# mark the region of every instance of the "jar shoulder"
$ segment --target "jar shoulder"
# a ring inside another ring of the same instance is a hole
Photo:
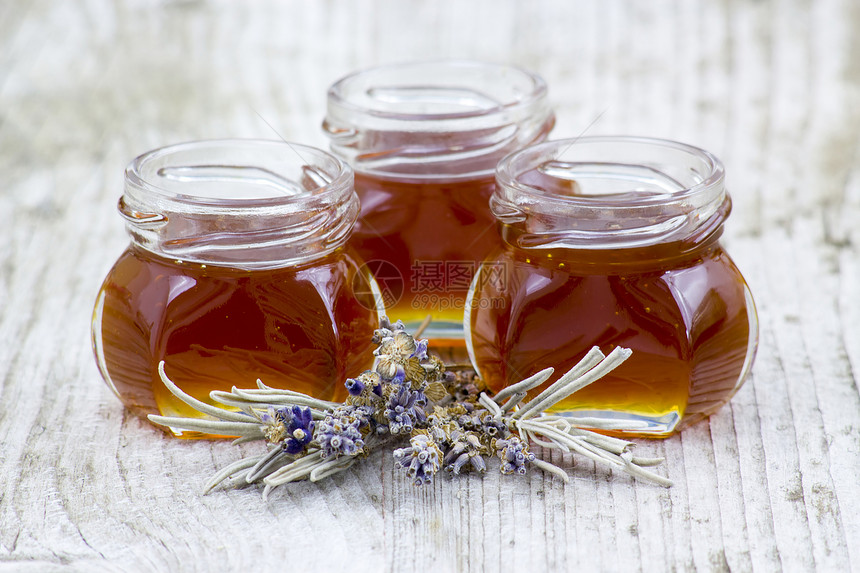
[[[695,345],[704,332],[715,327],[727,327],[731,321],[749,321],[747,315],[755,312],[746,282],[734,262],[721,246],[715,245],[702,256],[671,265],[657,263],[651,268],[641,266],[638,262],[626,273],[623,265],[596,266],[591,264],[577,266],[572,257],[557,253],[538,253],[534,255],[507,247],[494,252],[480,265],[472,286],[472,314],[487,314],[480,301],[502,301],[501,305],[497,302],[494,320],[508,323],[508,337],[526,336],[519,331],[535,323],[538,318],[549,321],[606,322],[607,318],[627,313],[644,330],[666,327],[669,322],[679,338],[688,338],[688,345]]]
[[[200,317],[208,310],[221,308],[237,299],[271,313],[273,319],[309,311],[323,318],[335,318],[348,307],[366,308],[366,314],[375,316],[377,309],[371,275],[351,248],[340,249],[322,259],[301,266],[252,271],[219,266],[168,260],[131,246],[118,258],[101,287],[106,304],[125,307],[128,313],[148,328],[156,328],[159,323],[170,320],[176,312],[187,318]]]

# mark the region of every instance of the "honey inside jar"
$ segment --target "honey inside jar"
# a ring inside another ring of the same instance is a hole
[[[551,365],[556,369],[551,384],[596,345],[606,354],[618,345],[634,350],[630,358],[611,373],[558,404],[553,411],[583,422],[595,421],[612,433],[628,436],[665,437],[713,413],[735,393],[751,366],[757,337],[755,309],[746,282],[718,240],[731,203],[722,186],[722,167],[711,182],[714,158],[707,155],[700,166],[682,155],[701,152],[691,147],[670,145],[664,162],[687,162],[675,171],[657,161],[664,142],[631,138],[584,138],[568,152],[576,159],[561,161],[556,157],[566,151],[563,145],[540,150],[514,169],[516,186],[503,176],[493,202],[505,246],[484,261],[468,301],[468,345],[474,365],[494,392]],[[689,182],[682,178],[695,170],[701,171]],[[689,186],[700,194],[686,192]]]
[[[556,409],[585,417],[605,415],[606,410],[626,413],[630,419],[626,434],[635,433],[635,419],[641,420],[643,434],[660,427],[676,430],[711,413],[735,390],[747,358],[750,322],[748,293],[735,266],[720,245],[711,245],[692,255],[666,249],[663,253],[637,249],[616,253],[612,263],[589,264],[589,253],[558,249],[536,254],[515,250],[503,254],[492,261],[505,267],[504,287],[485,269],[476,282],[484,285],[474,297],[493,302],[471,316],[471,337],[477,367],[493,392],[533,374],[537,366],[553,365],[557,371],[551,382],[578,362],[593,345],[607,353],[617,346],[635,349],[633,355],[617,369],[559,404]],[[651,263],[644,270],[643,261]]]
[[[478,62],[451,60],[390,65],[358,71],[335,82],[328,91],[327,115],[323,124],[332,152],[350,163],[356,172],[356,190],[361,200],[361,214],[349,243],[363,256],[380,287],[388,315],[414,328],[429,315],[433,319],[425,333],[434,347],[458,349],[464,360],[463,315],[468,288],[481,260],[501,244],[487,203],[494,188],[494,165],[509,152],[546,138],[555,123],[544,81],[537,75],[515,67]]]
[[[97,298],[92,323],[93,348],[102,377],[133,413],[196,417],[203,415],[171,394],[160,378],[157,367],[163,360],[166,375],[185,393],[214,405],[209,392],[254,387],[257,378],[270,387],[299,391],[324,400],[341,400],[347,394],[342,381],[373,365],[371,338],[382,308],[376,283],[356,253],[346,243],[360,209],[350,168],[334,156],[310,147],[273,141],[227,140],[186,143],[152,151],[135,159],[126,171],[125,188],[118,206],[132,241],[107,275]],[[172,431],[179,437],[209,437],[196,432]]]
[[[257,377],[270,387],[296,390],[327,401],[345,399],[344,379],[371,367],[373,346],[370,341],[375,325],[369,309],[374,300],[353,296],[353,284],[368,280],[353,256],[341,250],[302,266],[267,270],[245,270],[213,265],[168,260],[133,246],[121,256],[102,287],[97,306],[99,361],[113,388],[131,410],[139,414],[158,413],[171,416],[198,416],[194,409],[175,398],[162,383],[157,372],[158,363],[165,360],[165,372],[184,392],[211,404],[209,393],[214,390],[230,391],[233,386],[253,387]]]
[[[462,321],[464,305],[469,286],[480,261],[502,242],[494,230],[495,221],[487,206],[496,181],[491,177],[454,181],[424,181],[406,178],[394,179],[356,174],[356,190],[362,202],[362,212],[357,222],[350,242],[366,261],[370,261],[389,315],[412,324],[419,323],[430,313],[436,323],[459,325]],[[444,344],[456,344],[456,338],[446,338]],[[435,340],[437,344],[444,341],[437,336]]]

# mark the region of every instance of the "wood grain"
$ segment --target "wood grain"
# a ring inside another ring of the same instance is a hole
[[[0,395],[0,571],[195,571],[291,568],[366,571],[777,571],[860,571],[860,392],[860,4],[852,0],[782,0],[547,2],[420,0],[248,2],[39,0],[0,4]],[[127,241],[115,209],[126,162],[143,151],[174,142],[211,137],[276,137],[260,115],[285,138],[325,146],[319,127],[327,84],[351,70],[385,62],[438,57],[465,57],[520,64],[545,76],[559,117],[554,136],[574,136],[603,111],[591,134],[628,133],[677,139],[711,150],[724,160],[735,207],[724,241],[747,278],[759,306],[761,340],[753,375],[727,407],[674,439],[639,444],[642,452],[666,457],[665,471],[677,484],[669,490],[642,483],[578,459],[547,453],[570,469],[570,484],[536,473],[518,480],[490,473],[413,488],[384,451],[325,483],[285,486],[264,503],[257,488],[198,495],[208,476],[255,445],[175,441],[126,413],[99,378],[89,346],[89,315],[101,280]]]

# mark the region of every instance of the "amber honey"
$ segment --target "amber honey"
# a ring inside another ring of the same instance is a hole
[[[388,315],[412,323],[419,323],[430,313],[436,323],[461,324],[466,296],[475,271],[485,256],[502,244],[495,228],[495,220],[489,210],[488,202],[494,188],[494,179],[490,177],[444,182],[374,177],[358,174],[355,179],[356,189],[362,204],[362,210],[349,242],[369,265],[373,265]]]
[[[345,397],[344,378],[356,375],[373,364],[371,336],[377,323],[372,301],[353,296],[352,285],[361,280],[359,263],[342,249],[304,266],[265,270],[245,270],[202,264],[167,260],[132,246],[120,257],[103,285],[96,311],[99,362],[111,384],[126,406],[139,414],[158,413],[165,415],[195,416],[199,414],[170,394],[158,377],[157,366],[163,359],[167,375],[185,392],[208,403],[211,390],[230,390],[233,386],[252,388],[259,377],[267,386],[296,390],[325,400],[340,400]]]
[[[585,137],[538,144],[506,157],[497,168],[497,187],[490,201],[505,245],[483,262],[467,303],[467,339],[470,357],[489,387],[497,391],[551,365],[556,371],[544,388],[559,378],[595,346],[607,354],[617,346],[632,349],[632,356],[609,374],[556,405],[552,411],[582,420],[590,418],[619,435],[665,437],[711,414],[728,401],[742,383],[754,358],[758,325],[752,298],[740,272],[719,241],[732,204],[723,184],[723,168],[718,159],[701,149],[670,141],[628,137]]]
[[[744,369],[751,332],[748,293],[739,271],[719,244],[714,243],[693,254],[672,252],[672,248],[632,249],[611,254],[601,253],[604,262],[596,262],[595,253],[558,249],[538,253],[510,249],[495,260],[505,266],[504,280],[479,277],[475,300],[497,300],[471,315],[471,338],[477,368],[494,392],[550,365],[557,370],[548,385],[573,366],[594,345],[608,354],[616,345],[633,349],[633,356],[613,372],[559,404],[556,410],[582,416],[606,417],[607,411],[629,420],[632,427],[640,419],[644,436],[662,428],[676,430],[709,415],[735,392]]]
[[[361,213],[350,242],[364,258],[378,282],[389,317],[403,320],[413,328],[429,315],[433,319],[426,333],[435,347],[463,347],[463,311],[469,285],[481,260],[500,244],[488,203],[494,188],[494,169],[499,160],[512,151],[545,138],[555,124],[544,81],[533,73],[512,66],[466,61],[446,60],[389,65],[358,71],[335,82],[328,91],[327,113],[323,125],[333,152],[350,163],[356,172],[355,187],[361,201]]]
[[[336,157],[311,147],[275,141],[227,140],[183,143],[151,151],[133,160],[126,170],[124,191],[118,206],[132,242],[108,274],[96,300],[92,328],[94,350],[101,375],[126,406],[135,413],[196,417],[203,415],[171,394],[159,377],[158,366],[163,360],[166,374],[183,392],[212,405],[210,391],[255,387],[257,378],[270,387],[299,391],[321,399],[339,400],[345,397],[344,378],[357,375],[373,363],[371,336],[378,324],[380,305],[372,275],[346,242],[359,210],[351,169]],[[174,432],[182,437],[204,437],[199,434]]]

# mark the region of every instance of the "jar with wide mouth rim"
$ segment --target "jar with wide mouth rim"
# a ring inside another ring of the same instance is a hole
[[[363,206],[351,242],[365,259],[376,265],[374,271],[386,297],[389,315],[415,327],[428,315],[434,317],[426,334],[437,344],[463,347],[462,318],[466,293],[477,263],[501,241],[493,232],[495,223],[487,205],[494,188],[494,169],[499,160],[512,151],[545,139],[555,122],[544,79],[533,73],[515,66],[474,61],[442,60],[393,64],[358,71],[335,82],[328,91],[327,115],[323,124],[332,152],[349,162],[356,172],[356,188]]]
[[[725,188],[723,165],[715,156],[704,150],[675,141],[631,136],[591,136],[541,143],[509,155],[498,164],[496,172],[497,189],[491,200],[491,209],[497,220],[504,225],[516,229],[516,245],[525,248],[565,248],[591,250],[625,249],[677,242],[701,243],[706,236],[722,232],[722,223],[731,212],[731,200]],[[556,181],[550,190],[536,182],[540,177]],[[567,181],[567,189],[558,183]]]
[[[117,205],[133,241],[142,248],[169,258],[252,269],[261,269],[292,265],[323,256],[344,245],[358,214],[359,202],[353,187],[353,173],[349,165],[327,152],[300,144],[269,140],[212,140],[183,143],[153,150],[134,159],[126,170],[125,190]]]
[[[562,403],[557,412],[585,425],[592,423],[614,434],[663,438],[713,413],[735,393],[746,378],[755,355],[758,326],[754,302],[745,281],[719,240],[731,206],[722,163],[711,153],[689,145],[661,139],[625,136],[595,136],[541,143],[513,153],[500,162],[491,207],[505,245],[486,259],[471,286],[464,323],[468,351],[473,364],[494,392],[550,365],[563,372],[595,345],[607,352],[618,346],[631,348],[634,355],[616,371]]]
[[[173,145],[142,154],[126,168],[124,192],[117,205],[132,241],[107,275],[97,298],[92,321],[93,346],[99,370],[111,389],[133,413],[197,417],[203,415],[169,393],[158,375],[158,364],[164,361],[166,374],[179,388],[196,399],[218,406],[210,397],[212,390],[230,391],[233,386],[254,388],[257,378],[270,387],[299,391],[327,401],[346,398],[344,380],[372,366],[372,336],[383,310],[378,287],[347,240],[360,209],[349,165],[325,151],[304,145],[262,140],[211,140]],[[182,437],[211,437],[177,430],[173,433]]]
[[[332,151],[349,162],[356,171],[381,177],[411,177],[422,180],[462,178],[480,178],[493,175],[497,161],[509,152],[543,139],[553,126],[555,119],[548,100],[546,84],[540,76],[515,66],[467,60],[439,60],[393,64],[357,71],[337,81],[328,90],[327,116],[322,126],[329,138]]]

